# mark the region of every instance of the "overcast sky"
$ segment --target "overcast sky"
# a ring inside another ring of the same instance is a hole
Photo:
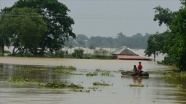
[[[74,19],[75,23],[72,27],[73,27],[73,31],[77,34],[83,34],[89,37],[92,36],[114,37],[119,33],[122,32],[124,35],[131,36],[137,33],[141,33],[143,36],[146,33],[152,34],[156,32],[162,32],[168,29],[164,26],[159,27],[158,22],[153,21],[153,16],[154,18],[155,11],[153,8],[159,5],[165,8],[169,8],[172,11],[177,11],[181,5],[179,0],[57,0],[65,4],[70,10],[69,15]],[[12,6],[15,1],[18,1],[16,0],[0,0],[0,8],[8,7]]]

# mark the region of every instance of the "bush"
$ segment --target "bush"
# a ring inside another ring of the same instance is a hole
[[[84,55],[84,53],[83,55],[84,50],[79,48],[80,49],[75,49],[73,53],[72,54],[73,57],[82,59]]]
[[[95,49],[95,47],[91,45],[89,48],[90,49]]]
[[[97,50],[94,50],[94,54],[97,55],[107,55],[109,52],[108,51],[101,48]]]
[[[63,58],[64,56],[64,51],[56,51],[55,53],[55,57]]]
[[[44,54],[44,57],[55,57],[55,55],[53,54],[54,53],[48,52]]]
[[[164,57],[164,60],[160,62],[159,61],[156,63],[160,64],[169,65],[174,65],[174,62],[172,58],[167,56],[168,57]]]
[[[92,55],[92,58],[99,59],[113,59],[113,56],[107,55]]]
[[[73,58],[72,54],[66,54],[65,53],[64,58]]]
[[[9,55],[11,54],[11,52],[7,50],[6,51],[5,49],[4,54]]]

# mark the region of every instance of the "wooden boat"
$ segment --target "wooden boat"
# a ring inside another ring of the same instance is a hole
[[[148,72],[144,72],[144,71],[139,74],[135,73],[131,71],[121,71],[122,76],[123,75],[132,76],[149,76],[149,73]]]

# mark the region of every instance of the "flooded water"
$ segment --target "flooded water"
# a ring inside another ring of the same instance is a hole
[[[131,70],[134,64],[138,65],[138,61],[126,60],[105,60],[83,59],[74,59],[34,58],[26,58],[4,57],[0,57],[0,104],[186,104],[186,78],[169,78],[152,74],[148,77],[133,77],[121,76],[119,70]],[[46,88],[38,87],[38,83],[45,83],[50,82],[55,80],[56,81],[72,83],[82,85],[84,88],[84,90],[88,90],[91,92],[80,92],[72,91],[68,89],[58,89]],[[167,70],[171,68],[163,65],[158,65],[156,62],[150,61],[141,61],[143,66],[143,71],[150,71]],[[73,72],[75,74],[68,74],[52,73],[55,67],[60,65],[69,66],[73,66],[77,68],[77,70]],[[11,82],[6,79],[12,77],[21,77],[30,79],[37,80],[32,82]],[[104,76],[100,74],[96,76],[86,76],[87,73],[97,71],[95,70],[103,70],[110,71],[110,76]],[[38,65],[42,67],[42,69],[33,70],[29,72],[24,68],[21,67],[24,65]],[[110,84],[110,86],[94,86],[93,83],[95,82],[105,82]],[[136,84],[144,84],[144,87],[130,87],[130,84]]]

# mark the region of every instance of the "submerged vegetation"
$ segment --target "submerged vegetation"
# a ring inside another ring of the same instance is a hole
[[[28,80],[28,79],[21,77],[9,77],[7,80],[10,82],[27,82]]]
[[[106,76],[111,76],[111,71],[104,70],[98,69],[97,69],[93,72],[89,72],[85,75],[88,76],[99,76],[97,75]]]
[[[142,84],[131,84],[128,86],[133,87],[144,87],[144,85]]]
[[[171,70],[169,71],[152,71],[148,72],[151,74],[162,75],[165,77],[173,77],[171,78],[180,77],[186,77],[186,72],[185,71],[175,70]]]
[[[109,81],[107,82],[102,80],[105,80],[103,79],[91,81],[92,85],[87,87],[84,86],[84,82],[83,81],[75,84],[73,81],[69,80],[68,81],[68,77],[72,77],[75,75],[80,75],[89,78],[98,77],[96,78],[101,78],[112,77],[116,75],[120,74],[120,70],[116,71],[112,71],[100,69],[95,69],[94,71],[90,71],[85,69],[81,70],[77,70],[76,67],[72,66],[62,66],[64,65],[54,67],[34,66],[27,65],[23,66],[16,65],[11,68],[15,71],[13,76],[9,76],[4,78],[4,81],[8,81],[10,83],[14,83],[19,85],[28,84],[28,83],[34,86],[35,87],[43,88],[62,89],[75,92],[82,92],[99,91],[103,91],[98,87],[105,86],[113,86],[113,83]],[[164,77],[166,81],[170,81],[170,83],[175,81],[180,78],[186,78],[186,72],[178,70],[172,70],[168,71],[152,71],[148,72],[152,75],[156,75]],[[149,86],[135,81],[134,84],[129,84],[129,87],[144,87]],[[183,87],[183,85],[177,82],[175,87],[181,90]],[[1,72],[0,76],[4,76],[4,73],[1,69],[0,73]],[[47,77],[53,78],[48,80],[42,78]],[[139,78],[137,79],[141,80],[143,79]]]
[[[58,76],[59,74],[67,76],[77,75],[94,76],[110,76],[111,72],[106,70],[97,69],[93,72],[89,72],[86,70],[81,71],[77,71],[76,67],[72,66],[62,66],[64,65],[54,67],[34,66],[29,65],[25,65],[19,66],[21,65],[14,65],[10,70],[14,69],[14,76],[11,76],[3,79],[6,81],[14,83],[19,83],[23,84],[32,83],[35,87],[52,88],[57,89],[55,88],[64,89],[71,89],[68,91],[81,92],[90,92],[90,90],[96,91],[100,91],[95,89],[97,88],[89,89],[85,89],[82,85],[73,83],[68,81],[60,82],[62,81],[53,80],[55,81],[47,81],[47,84],[46,81],[42,80],[43,76]],[[96,81],[98,82],[93,82],[93,85],[96,86],[111,86],[111,84],[101,81],[102,82]],[[79,74],[77,74],[77,72],[82,72]],[[2,73],[3,75],[3,72]]]
[[[65,70],[70,70],[75,71],[76,69],[76,67],[72,66],[64,66],[60,65],[62,66],[58,66],[57,65],[56,70],[62,70],[60,69]]]
[[[59,74],[72,75],[82,75],[80,74],[76,74],[72,72],[76,71],[76,68],[73,66],[64,66],[60,65],[62,66],[57,66],[54,70],[53,72],[50,72],[54,74]]]
[[[67,88],[78,89],[82,89],[85,88],[81,85],[77,85],[72,83],[68,85],[68,84],[62,82],[52,81],[54,82],[50,82],[46,84],[40,84],[38,85],[42,87],[53,88]]]
[[[110,86],[112,85],[105,82],[93,82],[93,85],[98,86]]]

